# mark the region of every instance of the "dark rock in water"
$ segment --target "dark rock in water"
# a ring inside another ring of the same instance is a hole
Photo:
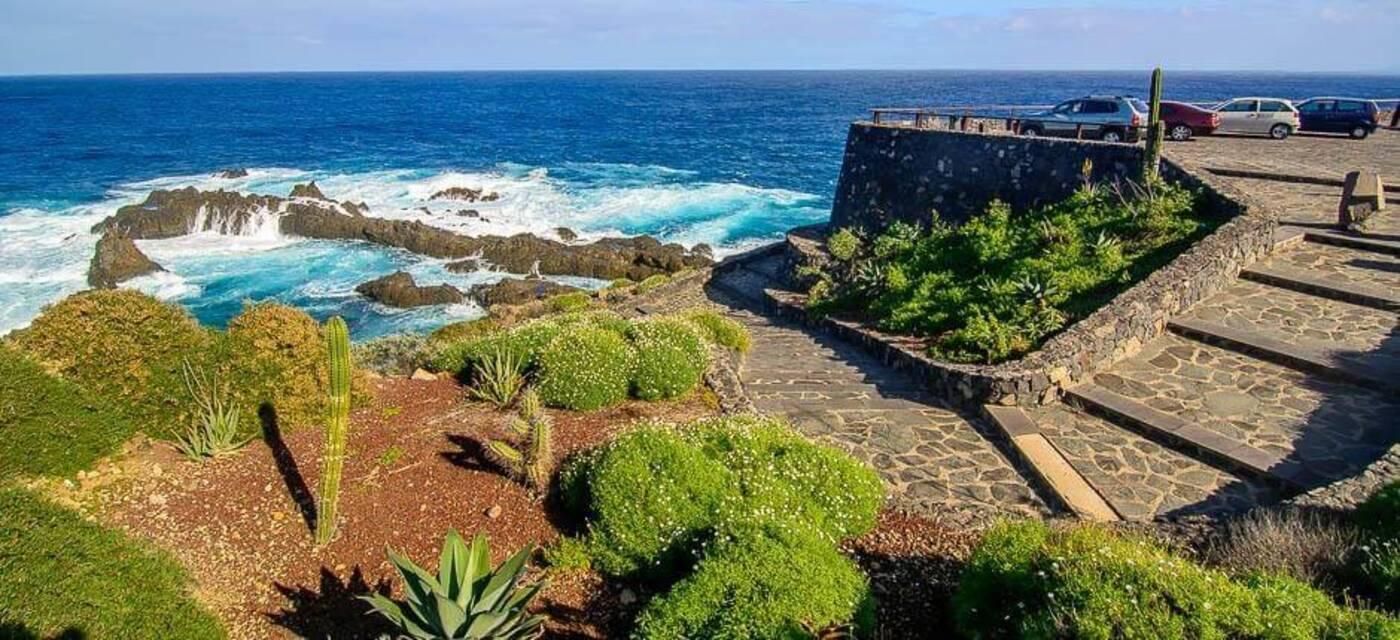
[[[367,215],[370,209],[366,202],[354,203],[347,201],[341,204],[345,210],[352,215],[361,216]]]
[[[107,231],[99,240],[87,274],[87,282],[91,287],[108,289],[114,288],[121,282],[140,276],[164,270],[160,265],[151,260],[137,247],[132,239],[120,230],[113,229]]]
[[[298,184],[293,186],[290,195],[291,198],[308,198],[320,200],[328,200],[313,180],[307,184]]]
[[[545,280],[525,280],[513,278],[507,278],[496,283],[475,285],[469,291],[469,296],[485,307],[496,305],[517,305],[562,294],[582,290],[574,287]]]
[[[355,291],[374,301],[390,306],[404,308],[458,303],[464,301],[464,295],[459,289],[447,284],[428,286],[418,286],[410,274],[400,271],[381,278],[360,284]]]
[[[578,239],[578,234],[574,231],[566,227],[556,227],[555,232],[563,242],[572,242]]]
[[[225,179],[235,179],[247,177],[250,173],[245,168],[236,168],[234,169],[229,169],[217,172],[214,177]]]
[[[462,217],[473,218],[480,218],[480,212],[474,209],[466,209],[462,210],[458,210],[455,214]]]
[[[471,203],[478,202],[493,202],[499,199],[500,195],[495,192],[486,192],[482,189],[474,189],[466,187],[453,187],[436,192],[429,197],[429,201],[440,200],[453,200]]]
[[[93,233],[102,233],[109,228],[119,229],[134,239],[166,239],[203,231],[216,231],[223,234],[238,235],[251,228],[259,215],[278,210],[284,201],[274,196],[248,195],[227,191],[202,192],[192,187],[171,191],[163,190],[153,191],[143,203],[121,207],[116,214],[93,227]]]
[[[663,244],[650,237],[608,238],[587,244],[566,244],[528,234],[509,236],[466,236],[415,221],[391,220],[352,213],[359,206],[345,203],[241,194],[227,191],[201,192],[193,188],[171,191],[153,191],[142,204],[126,206],[93,228],[94,234],[117,228],[133,239],[156,239],[177,237],[204,230],[233,235],[247,233],[263,224],[275,223],[283,234],[318,239],[366,241],[427,256],[462,261],[449,264],[451,271],[474,271],[487,264],[512,273],[528,273],[535,270],[544,275],[572,275],[605,279],[627,278],[640,281],[649,276],[709,265],[712,260],[676,244]]]
[[[696,255],[701,256],[712,261],[714,256],[712,247],[705,243],[699,243],[692,247],[691,252]]]

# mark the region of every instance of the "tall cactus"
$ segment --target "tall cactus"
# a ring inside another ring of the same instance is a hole
[[[330,367],[330,387],[327,402],[326,441],[323,454],[316,522],[315,541],[318,546],[327,544],[334,536],[338,519],[337,508],[343,465],[346,454],[346,446],[351,398],[351,362],[348,326],[341,317],[333,317],[326,326],[326,333]]]
[[[1153,70],[1151,78],[1151,89],[1146,147],[1144,158],[1143,175],[1144,180],[1151,180],[1157,177],[1160,168],[1162,148],[1164,140],[1164,126],[1160,118],[1160,113],[1163,83],[1163,70],[1158,67]]]

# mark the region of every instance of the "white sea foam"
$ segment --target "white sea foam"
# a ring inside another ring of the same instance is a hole
[[[783,229],[823,218],[817,196],[779,189],[695,181],[695,173],[663,167],[623,164],[565,163],[555,170],[505,163],[487,171],[391,170],[349,173],[273,167],[253,168],[242,178],[219,178],[208,174],[164,177],[118,185],[100,202],[54,210],[19,209],[0,218],[0,333],[26,325],[42,306],[86,287],[86,272],[97,237],[89,228],[122,206],[140,202],[154,189],[228,190],[286,197],[293,185],[314,180],[326,195],[336,200],[367,203],[372,216],[420,222],[470,235],[532,233],[555,238],[555,228],[569,227],[583,240],[645,233],[683,244],[709,243],[721,256],[775,237]],[[445,271],[444,262],[377,247],[348,252],[344,243],[324,243],[304,256],[293,249],[309,241],[279,235],[276,211],[263,211],[235,237],[226,220],[201,218],[194,223],[199,232],[175,239],[139,241],[141,250],[171,271],[131,282],[129,286],[197,306],[238,303],[221,297],[283,295],[328,309],[359,300],[353,286],[395,268],[406,268],[424,285],[445,282],[462,287],[503,277],[494,273],[456,274]],[[470,317],[482,311],[470,304],[395,315],[385,326],[427,326],[434,317]],[[429,199],[436,191],[463,186],[501,194],[498,201],[474,203]],[[240,280],[261,279],[265,286]]]

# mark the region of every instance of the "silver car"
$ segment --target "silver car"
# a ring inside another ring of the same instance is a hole
[[[1141,99],[1122,96],[1087,96],[1063,102],[1049,110],[1022,117],[1021,133],[1028,136],[1048,136],[1075,137],[1078,132],[1088,138],[1096,138],[1108,142],[1135,141],[1138,137],[1138,129],[1146,123],[1148,107]]]
[[[1213,110],[1221,116],[1221,123],[1215,133],[1228,133],[1266,135],[1279,140],[1285,139],[1299,129],[1301,123],[1298,111],[1289,100],[1277,98],[1259,97],[1244,97],[1232,99],[1216,106]]]

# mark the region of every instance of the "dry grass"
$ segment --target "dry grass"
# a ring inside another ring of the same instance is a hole
[[[1257,509],[1228,523],[1210,545],[1205,554],[1208,561],[1236,575],[1254,572],[1281,573],[1312,584],[1327,591],[1336,592],[1344,585],[1342,579],[1350,556],[1360,542],[1360,534],[1349,524],[1334,516],[1298,509]]]

